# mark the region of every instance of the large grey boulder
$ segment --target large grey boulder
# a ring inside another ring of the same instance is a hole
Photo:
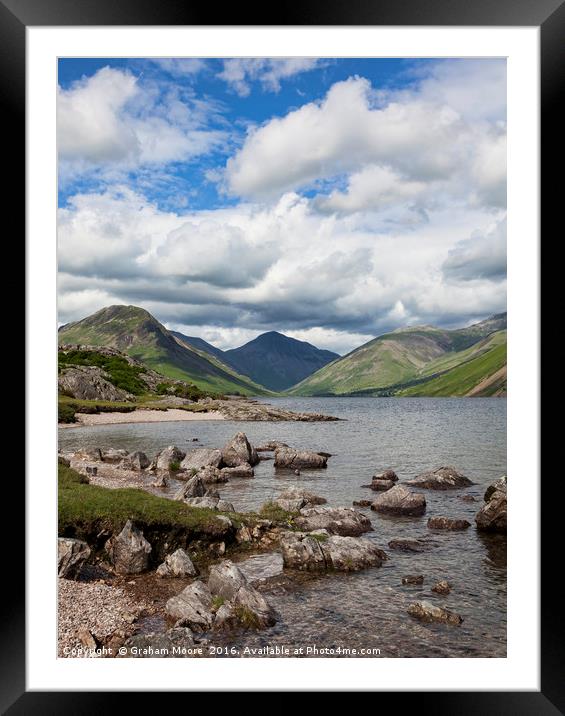
[[[182,485],[174,495],[174,500],[179,501],[185,500],[186,498],[202,497],[206,494],[207,489],[199,475],[197,474]]]
[[[116,536],[109,539],[106,543],[105,548],[108,553],[112,563],[116,572],[122,574],[136,574],[146,571],[149,561],[149,556],[152,550],[150,543],[146,540],[141,531],[134,526],[129,519],[120,533]]]
[[[258,455],[256,450],[249,442],[246,436],[243,432],[238,432],[223,448],[221,452],[221,463],[223,467],[238,467],[247,463],[251,466],[256,465],[259,461]]]
[[[442,490],[463,488],[474,484],[471,480],[457,471],[454,467],[448,466],[444,466],[432,471],[424,472],[413,479],[405,482],[406,485],[427,489]]]
[[[381,566],[383,561],[387,559],[386,554],[367,539],[356,537],[346,537],[335,535],[330,535],[323,530],[307,534],[297,532],[285,534],[281,541],[281,549],[285,567],[309,571],[323,571],[327,570],[348,571],[356,571],[373,566]]]
[[[459,615],[446,609],[433,604],[427,601],[423,601],[410,604],[408,608],[408,614],[421,621],[428,622],[437,622],[454,625],[458,625],[463,622],[463,618]]]
[[[395,485],[395,486],[379,495],[371,505],[371,509],[380,513],[395,515],[420,516],[426,511],[426,501],[424,495],[411,492],[401,485]]]
[[[506,534],[507,530],[507,486],[506,477],[504,477],[494,483],[486,490],[485,499],[488,498],[475,517],[477,529],[481,531]]]
[[[310,451],[301,451],[286,447],[280,447],[275,450],[274,457],[274,465],[276,468],[297,469],[314,469],[327,468],[328,455]]]
[[[370,519],[360,511],[347,507],[314,506],[300,509],[300,515],[294,520],[297,527],[302,531],[309,532],[320,529],[325,529],[330,533],[345,536],[357,536],[373,529]]]
[[[208,586],[199,580],[189,585],[178,595],[169,599],[166,603],[165,610],[167,615],[175,620],[175,626],[188,626],[194,631],[201,632],[209,630],[212,626],[214,619],[214,614],[212,610],[212,596]]]
[[[180,467],[184,470],[199,470],[202,468],[212,466],[210,467],[219,468],[221,461],[221,452],[219,449],[201,448],[196,448],[188,451],[182,461]]]
[[[188,554],[184,549],[180,548],[173,553],[167,556],[164,561],[155,572],[158,577],[185,577],[196,576],[197,571]]]
[[[81,540],[70,538],[58,537],[58,576],[69,579],[75,578],[80,572],[81,568],[85,561],[89,558],[91,551],[87,543]]]
[[[157,454],[155,461],[156,467],[159,470],[169,470],[174,463],[181,463],[186,453],[179,448],[173,445],[172,445],[165,448]]]
[[[227,600],[233,599],[239,589],[243,586],[247,585],[248,581],[242,571],[232,561],[226,560],[210,567],[208,583],[209,588],[212,594],[220,596]]]

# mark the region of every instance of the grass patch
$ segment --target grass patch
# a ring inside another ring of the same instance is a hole
[[[212,598],[212,603],[211,605],[214,612],[218,611],[223,604],[225,603],[225,599],[223,596],[217,595]]]
[[[323,534],[319,534],[311,533],[308,535],[319,542],[324,542],[328,540],[328,535]]]
[[[260,620],[258,616],[252,611],[248,607],[242,606],[237,606],[234,611],[235,614],[240,622],[244,628],[251,629],[260,629],[262,625]]]
[[[267,519],[276,522],[290,523],[292,519],[299,513],[286,511],[275,502],[273,501],[268,501],[260,508],[259,516],[263,519]]]

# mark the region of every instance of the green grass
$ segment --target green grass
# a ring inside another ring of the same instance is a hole
[[[294,517],[299,513],[295,512],[289,512],[285,510],[273,501],[267,501],[261,508],[259,514],[260,518],[269,520],[280,523],[290,523]]]
[[[417,385],[398,391],[397,395],[404,396],[428,396],[432,397],[461,396],[465,395],[486,378],[491,376],[506,365],[506,344],[502,344],[472,359],[453,368],[444,374]],[[492,394],[503,385],[497,385],[483,394]]]
[[[59,534],[94,533],[107,529],[114,532],[122,529],[126,521],[130,519],[141,528],[154,527],[175,529],[182,528],[190,532],[201,533],[211,528],[223,526],[217,518],[218,513],[208,509],[188,506],[181,502],[155,496],[141,490],[132,488],[110,489],[89,484],[86,478],[74,470],[63,465],[58,465],[58,522]]]

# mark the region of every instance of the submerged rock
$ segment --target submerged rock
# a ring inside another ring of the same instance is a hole
[[[243,432],[238,432],[224,447],[221,452],[221,465],[224,467],[239,467],[246,464],[253,466],[257,464],[259,460],[256,450],[249,442],[246,436]]]
[[[309,451],[300,451],[286,447],[280,447],[275,450],[274,458],[275,456],[274,464],[276,468],[285,468],[294,470],[302,468],[307,469],[318,469],[327,467],[328,454]]]
[[[404,484],[425,489],[432,489],[439,490],[463,488],[474,484],[471,480],[457,471],[454,467],[448,466],[444,466],[432,471],[424,472],[412,480],[406,481]]]
[[[281,539],[281,548],[285,567],[308,571],[323,571],[327,570],[350,571],[356,571],[373,566],[381,566],[382,562],[387,559],[386,554],[367,539],[356,537],[346,537],[334,535],[329,535],[324,529],[310,534],[298,533],[288,533]]]
[[[399,551],[419,553],[422,552],[427,551],[433,548],[433,544],[423,539],[398,538],[389,541],[388,545],[391,549]]]
[[[411,492],[402,485],[396,485],[389,490],[378,496],[372,504],[371,509],[378,512],[386,514],[397,515],[418,516],[423,515],[426,509],[426,501],[423,494]]]
[[[129,519],[120,533],[116,536],[109,539],[106,543],[105,548],[109,555],[112,563],[116,572],[120,574],[135,574],[143,572],[147,569],[149,561],[149,555],[152,550],[150,543],[146,540],[141,531],[134,526]]]
[[[422,621],[429,622],[437,622],[454,625],[458,625],[462,623],[463,619],[460,615],[426,601],[412,603],[408,608],[408,614]]]
[[[371,505],[371,500],[370,500],[362,499],[364,500],[353,501],[353,506],[362,507],[370,507]]]
[[[344,507],[315,506],[302,508],[298,517],[294,521],[297,527],[306,532],[311,532],[315,530],[324,529],[333,534],[344,536],[357,536],[373,529],[370,519],[364,514],[352,508]]]
[[[159,577],[185,577],[196,576],[197,571],[188,554],[184,549],[180,548],[173,553],[165,558],[165,560],[157,569],[155,574]]]
[[[470,525],[469,521],[462,519],[456,519],[440,516],[428,518],[427,525],[429,529],[440,530],[459,531],[467,529]]]
[[[439,594],[444,595],[448,595],[451,591],[451,585],[445,580],[441,580],[432,587],[432,591]]]
[[[58,537],[58,576],[69,579],[77,577],[85,561],[90,557],[91,551],[87,543],[81,540],[70,538]]]
[[[256,452],[274,452],[278,448],[286,448],[290,447],[285,443],[280,441],[270,441],[256,447]]]
[[[476,515],[475,520],[477,529],[481,531],[507,534],[507,484],[506,477],[498,480],[486,490],[485,496],[488,499]]]
[[[402,578],[401,583],[404,585],[422,585],[424,581],[424,575],[407,575]]]

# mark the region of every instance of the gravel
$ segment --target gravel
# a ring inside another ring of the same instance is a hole
[[[122,639],[132,634],[135,629],[134,623],[141,612],[147,609],[148,605],[133,599],[121,589],[100,582],[86,583],[63,579],[58,579],[58,657],[95,658],[107,656],[100,647],[107,644],[113,635]]]

